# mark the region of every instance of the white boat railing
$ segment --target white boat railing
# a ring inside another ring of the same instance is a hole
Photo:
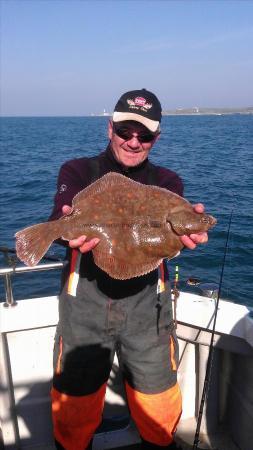
[[[16,267],[14,264],[12,267],[4,268],[0,268],[0,276],[4,277],[5,293],[6,299],[4,305],[6,307],[12,307],[17,304],[14,299],[12,287],[12,276],[18,274],[22,273],[35,272],[50,270],[62,269],[67,263],[67,261],[57,261],[55,262],[50,262],[37,265],[33,267],[31,266],[24,266]]]

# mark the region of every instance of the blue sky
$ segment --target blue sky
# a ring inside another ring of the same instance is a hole
[[[154,91],[160,99],[164,109],[198,106],[207,107],[253,106],[253,0],[188,0],[182,1],[136,0],[92,0],[1,0],[1,115],[84,115],[112,110],[117,99],[125,91],[144,87]]]

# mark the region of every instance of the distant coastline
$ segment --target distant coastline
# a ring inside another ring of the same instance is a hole
[[[190,115],[194,116],[211,115],[249,115],[253,114],[253,107],[249,107],[235,108],[237,107],[229,108],[225,107],[221,108],[214,108],[206,107],[208,108],[195,107],[190,108],[179,108],[168,110],[164,110],[162,114],[164,116],[186,116]],[[0,118],[47,118],[51,117],[53,118],[60,117],[64,118],[69,117],[111,117],[113,113],[104,110],[102,113],[93,113],[81,115],[0,115]]]
[[[162,115],[217,115],[239,114],[253,114],[253,107],[235,108],[206,108],[195,107],[191,108],[179,108],[171,110],[164,110]]]
[[[179,108],[168,110],[164,110],[162,114],[163,116],[178,115],[192,115],[196,116],[201,115],[230,115],[237,114],[244,115],[253,114],[253,107],[249,107],[235,108],[237,107],[229,108],[225,107],[221,108],[214,108],[206,107],[208,108],[195,107],[190,108]],[[104,116],[112,116],[112,113],[106,112],[104,109],[104,112],[100,114],[96,114],[92,113],[91,116],[99,117]]]

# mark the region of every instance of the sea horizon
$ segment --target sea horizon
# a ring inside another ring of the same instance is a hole
[[[253,114],[253,106],[227,107],[229,106],[215,107],[210,106],[204,107],[198,107],[180,107],[169,109],[171,110],[166,109],[162,112],[162,116],[167,116],[174,115],[178,116],[191,115],[195,116],[208,115],[214,115],[219,112],[223,111],[222,114],[227,115],[242,114],[248,115]],[[112,116],[113,112],[100,112],[95,113],[75,114],[35,114],[31,115],[21,114],[1,115],[0,113],[0,118],[59,118],[70,118],[75,117],[79,118],[84,117],[108,117]],[[197,108],[200,111],[196,111]],[[215,112],[211,112],[212,109]],[[185,112],[189,110],[191,112]]]

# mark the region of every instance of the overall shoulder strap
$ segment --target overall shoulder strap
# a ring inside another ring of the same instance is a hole
[[[100,176],[100,167],[99,160],[98,156],[93,157],[89,158],[88,164],[89,176],[89,184],[90,184],[96,181]]]
[[[147,181],[149,185],[157,185],[158,183],[158,171],[156,166],[149,161],[148,163],[147,172]]]

